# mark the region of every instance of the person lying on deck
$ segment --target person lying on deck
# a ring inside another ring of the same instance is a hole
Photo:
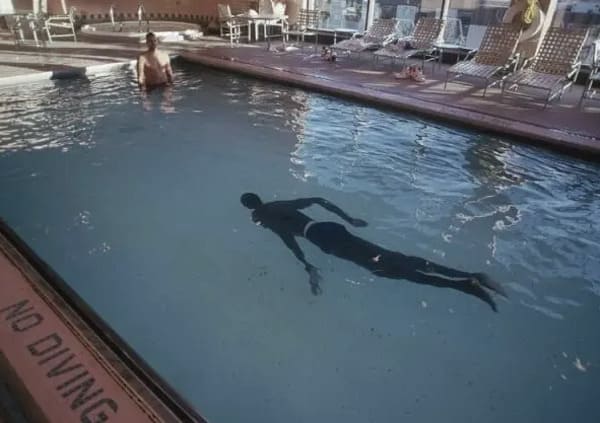
[[[377,276],[395,279],[405,279],[421,284],[454,289],[476,297],[485,302],[496,312],[498,307],[487,289],[506,297],[506,293],[501,286],[483,273],[469,273],[443,266],[418,257],[408,256],[398,252],[391,251],[353,235],[341,224],[333,222],[321,222],[315,221],[299,211],[313,205],[318,205],[335,214],[354,227],[363,227],[368,224],[363,220],[351,217],[332,203],[322,198],[304,198],[286,201],[276,201],[264,203],[255,193],[244,193],[240,199],[241,203],[252,212],[252,220],[277,234],[303,265],[309,276],[309,282],[312,293],[316,295],[321,294],[319,270],[307,261],[295,238],[304,237],[317,246],[324,252],[355,263]]]
[[[139,88],[149,88],[173,83],[173,72],[171,67],[169,55],[165,52],[161,51],[157,48],[158,41],[154,33],[150,32],[146,35],[146,42],[148,49],[138,57],[137,65],[138,81]]]

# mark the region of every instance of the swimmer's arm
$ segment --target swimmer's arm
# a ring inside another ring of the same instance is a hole
[[[309,283],[311,288],[311,292],[315,295],[321,294],[321,289],[319,283],[321,278],[317,268],[308,262],[306,260],[303,252],[300,248],[295,239],[292,235],[287,235],[278,234],[289,249],[293,252],[297,259],[303,263],[307,272],[309,276]]]
[[[167,79],[168,83],[171,84],[173,83],[173,72],[168,54],[165,54],[165,62],[164,69]]]
[[[145,83],[144,64],[145,59],[143,55],[138,56],[137,66],[138,80],[138,86],[143,87]]]
[[[296,209],[302,209],[310,206],[314,204],[317,204],[329,211],[337,215],[344,220],[354,226],[360,227],[367,226],[367,223],[361,219],[352,218],[337,206],[325,199],[318,197],[300,199],[292,201],[293,204]]]
[[[306,261],[303,251],[300,248],[295,239],[293,235],[287,235],[278,234],[287,247],[294,253],[295,257],[305,265],[306,270],[313,267],[310,263]]]

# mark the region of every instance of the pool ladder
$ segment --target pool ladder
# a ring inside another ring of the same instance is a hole
[[[114,32],[116,32],[116,23],[115,19],[116,13],[115,14],[116,9],[115,5],[111,4],[109,11],[109,15],[111,20],[113,31]],[[119,32],[123,32],[123,23],[121,18],[119,21]]]
[[[138,17],[138,20],[139,32],[142,32],[142,21],[145,20],[146,22],[146,32],[150,32],[150,28],[149,19],[145,10],[145,8],[141,2],[138,5],[137,13]]]

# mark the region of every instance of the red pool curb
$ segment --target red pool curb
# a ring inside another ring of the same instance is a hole
[[[72,307],[62,293],[57,292],[43,269],[39,272],[40,262],[37,257],[32,257],[17,236],[0,221],[0,375],[16,394],[26,416],[33,421],[64,423],[73,422],[94,422],[98,421],[131,423],[144,422],[205,422],[188,405],[141,363],[137,369],[120,357],[114,346],[104,342],[97,329],[86,323],[90,316],[81,316],[82,311]],[[135,353],[125,351],[130,358]]]

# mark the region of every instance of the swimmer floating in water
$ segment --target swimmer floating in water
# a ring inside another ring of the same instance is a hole
[[[304,265],[309,277],[309,282],[313,295],[321,294],[319,270],[308,262],[294,237],[304,237],[320,248],[323,252],[351,261],[378,276],[395,279],[407,279],[417,283],[454,289],[476,297],[487,303],[496,312],[497,307],[488,289],[501,295],[507,296],[501,286],[482,273],[468,273],[433,263],[419,257],[407,256],[398,252],[390,251],[351,234],[343,225],[332,222],[316,222],[299,211],[316,204],[337,215],[345,221],[356,227],[363,227],[367,225],[365,221],[350,217],[338,207],[323,198],[308,198],[285,201],[277,201],[265,203],[255,193],[246,193],[241,196],[241,203],[252,211],[252,218],[254,222],[275,232],[285,244]]]

